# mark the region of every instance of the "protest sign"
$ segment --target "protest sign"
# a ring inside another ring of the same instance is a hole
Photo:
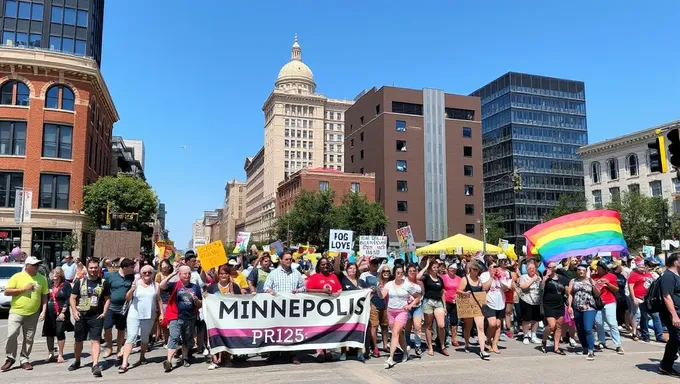
[[[329,247],[329,251],[336,252],[344,252],[348,253],[352,250],[353,246],[353,231],[348,230],[330,229]]]
[[[466,296],[460,293],[457,294],[456,299],[456,305],[458,318],[464,319],[465,318],[470,318],[479,317],[483,316],[482,311],[483,306],[486,304],[486,292],[475,292],[473,297],[473,295]]]
[[[400,248],[405,252],[416,252],[416,247],[412,231],[410,226],[407,226],[397,229],[396,232],[400,244]]]
[[[257,294],[253,296],[238,295],[232,296],[210,295],[202,302],[212,354],[225,351],[234,354],[254,354],[266,352],[303,350],[332,349],[343,347],[363,348],[370,314],[369,290],[365,290],[343,292],[338,296],[280,293],[276,295],[264,294]]]
[[[385,258],[387,257],[387,236],[359,236],[359,252],[361,256]]]
[[[204,245],[197,247],[198,258],[201,264],[202,270],[210,270],[218,267],[222,265],[227,263],[227,258],[225,250],[223,244],[221,240],[217,240],[217,241]]]
[[[245,252],[247,251],[247,247],[251,236],[251,232],[238,232],[236,241],[233,253],[238,253]]]

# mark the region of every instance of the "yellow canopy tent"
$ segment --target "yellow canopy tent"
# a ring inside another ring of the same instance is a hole
[[[459,247],[464,252],[477,252],[483,250],[483,242],[479,240],[472,238],[462,234],[458,234],[435,243],[416,249],[416,255],[439,255],[441,250],[443,250],[448,254],[456,254]],[[486,252],[494,254],[501,253],[503,252],[502,248],[486,243]]]

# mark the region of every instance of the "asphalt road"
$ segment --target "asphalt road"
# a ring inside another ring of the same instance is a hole
[[[627,353],[621,357],[611,350],[596,354],[595,362],[589,362],[580,354],[570,353],[566,356],[541,353],[536,345],[525,345],[513,340],[501,341],[501,354],[492,356],[490,361],[483,361],[474,355],[450,349],[451,357],[445,357],[440,355],[416,357],[389,370],[383,368],[383,358],[369,360],[364,364],[354,360],[319,364],[310,357],[303,360],[303,364],[296,366],[283,363],[266,365],[260,358],[253,358],[241,366],[208,371],[206,363],[198,362],[187,368],[178,368],[170,373],[164,373],[160,362],[164,360],[165,350],[161,348],[154,349],[148,356],[151,364],[131,368],[125,375],[118,374],[114,358],[106,360],[103,380],[110,383],[121,383],[142,381],[146,384],[163,383],[207,383],[252,380],[262,383],[290,383],[357,384],[361,383],[382,384],[406,383],[419,384],[423,383],[432,384],[462,382],[468,384],[496,382],[507,384],[527,384],[594,382],[600,384],[635,384],[678,383],[679,379],[660,376],[656,372],[664,345],[656,343],[641,343],[625,338],[623,345]],[[38,337],[33,349],[32,356],[35,368],[29,373],[17,367],[5,373],[0,373],[0,383],[6,384],[73,383],[92,383],[96,381],[92,376],[88,365],[75,372],[67,372],[68,364],[42,363],[47,354],[44,338]],[[3,350],[7,332],[7,319],[1,318],[0,323],[0,344]],[[67,341],[67,358],[72,358],[72,343]],[[131,357],[131,363],[135,364],[139,358],[136,354]],[[89,357],[85,357],[82,364],[89,364]],[[86,344],[85,352],[90,347]]]

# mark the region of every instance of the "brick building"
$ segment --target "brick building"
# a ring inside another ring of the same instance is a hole
[[[113,125],[119,117],[97,63],[94,59],[64,53],[14,47],[0,47],[0,250],[6,251],[17,244],[26,252],[54,263],[66,253],[62,248],[63,237],[73,233],[81,240],[81,248],[74,251],[74,256],[90,256],[92,251],[92,235],[82,231],[88,219],[81,211],[83,200],[83,186],[96,181],[98,177],[108,175],[111,167],[111,141]],[[21,214],[15,215],[16,190],[32,191],[32,199],[26,203],[32,208],[23,210],[24,222],[16,223]]]
[[[303,169],[291,175],[290,178],[280,183],[277,190],[277,216],[287,213],[293,209],[295,199],[302,190],[317,191],[322,191],[331,190],[335,191],[335,205],[341,205],[343,195],[347,192],[356,192],[366,195],[370,202],[375,201],[375,174],[353,174],[331,169],[316,168],[314,169]]]
[[[480,239],[479,222],[482,218],[482,139],[480,98],[450,94],[435,89],[416,90],[384,86],[379,89],[374,88],[362,93],[345,113],[345,171],[360,174],[375,173],[375,200],[382,204],[389,221],[388,231],[392,245],[396,245],[396,228],[411,225],[417,245],[440,240],[460,232]]]

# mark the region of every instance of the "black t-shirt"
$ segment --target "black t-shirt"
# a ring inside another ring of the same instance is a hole
[[[671,271],[667,269],[660,278],[660,288],[662,297],[670,295],[673,301],[676,313],[680,314],[680,277]],[[665,309],[665,303],[664,306]]]
[[[626,277],[623,274],[614,272],[613,274],[616,276],[617,280],[617,284],[619,289],[616,293],[615,296],[618,302],[619,301],[625,301],[626,297],[625,293],[627,281]]]
[[[352,282],[344,273],[341,276],[341,280],[340,280],[343,292],[344,291],[358,290],[360,289],[358,285],[355,285]],[[357,284],[358,284],[358,280],[357,279]]]
[[[77,280],[74,284],[71,294],[76,296],[76,308],[79,306],[81,297],[81,284],[85,281],[87,288],[87,296],[89,296],[91,301],[96,296],[96,305],[92,305],[89,310],[80,314],[89,316],[92,315],[99,315],[103,313],[106,298],[110,297],[110,289],[109,284],[100,277],[95,280],[91,280],[85,276],[84,280]]]
[[[72,290],[70,283],[64,283],[54,297],[53,294],[53,282],[49,280],[49,289],[48,296],[47,311],[51,314],[57,314],[57,306],[60,312],[65,308],[68,310],[70,304],[69,302]],[[57,305],[55,306],[55,297]]]
[[[424,292],[423,297],[426,299],[438,300],[441,301],[442,299],[443,281],[441,277],[437,276],[437,280],[433,280],[431,276],[428,273],[423,280]]]
[[[556,273],[556,279],[549,278],[545,284],[543,296],[543,304],[548,307],[555,308],[565,304],[565,300],[566,288],[569,286],[570,280],[565,276]]]

